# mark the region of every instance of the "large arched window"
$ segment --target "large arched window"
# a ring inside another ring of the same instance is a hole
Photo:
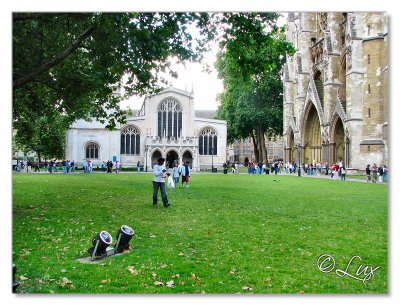
[[[158,121],[157,128],[157,134],[159,138],[164,136],[168,137],[173,137],[177,138],[181,136],[182,130],[182,107],[179,101],[172,97],[167,97],[161,101],[158,107],[157,112],[157,117]]]
[[[200,132],[199,139],[199,154],[202,155],[217,155],[217,137],[216,132],[214,129],[210,128],[206,128]]]
[[[131,155],[139,155],[140,153],[140,131],[137,127],[130,125],[122,129],[121,134],[121,149],[120,153],[122,154]]]
[[[99,145],[91,142],[92,143],[88,143],[85,148],[86,154],[85,153],[86,159],[98,159],[99,157]]]

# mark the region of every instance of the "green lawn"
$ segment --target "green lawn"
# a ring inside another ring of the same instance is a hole
[[[179,188],[168,192],[170,207],[152,208],[152,174],[121,173],[117,174],[92,173],[88,174],[13,174],[13,261],[18,267],[17,276],[21,283],[18,292],[37,293],[286,293],[388,293],[388,185],[345,182],[292,176],[197,174],[192,175],[189,189]],[[136,231],[132,241],[132,252],[108,258],[97,264],[78,263],[77,258],[87,257],[92,238],[101,230],[110,231],[114,240],[118,228],[125,223]],[[340,277],[334,272],[322,273],[317,266],[317,260],[321,254],[329,254],[336,260],[336,269],[344,270],[352,256],[359,256],[362,261],[355,259],[347,271],[354,276],[359,265],[378,267],[372,278],[364,283],[348,276]]]

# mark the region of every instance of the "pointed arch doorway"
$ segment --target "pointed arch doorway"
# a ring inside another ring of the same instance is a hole
[[[179,161],[178,153],[174,150],[171,150],[167,152],[166,159],[166,167],[169,168],[173,168],[173,165],[174,161]]]
[[[191,168],[193,168],[193,157],[191,152],[189,151],[185,151],[182,156],[182,162],[184,163],[189,162]]]
[[[162,156],[161,152],[159,150],[155,150],[152,154],[151,159],[151,167],[153,168],[155,164],[157,164],[159,158],[163,157]]]
[[[332,162],[336,162],[340,160],[345,162],[345,137],[344,126],[342,121],[339,116],[337,116],[334,121],[333,125],[332,146]]]
[[[321,161],[321,146],[322,142],[321,135],[321,128],[318,113],[314,105],[311,102],[304,127],[303,137],[303,141],[304,145],[303,147],[304,153],[302,162],[310,164],[314,162],[318,162]]]

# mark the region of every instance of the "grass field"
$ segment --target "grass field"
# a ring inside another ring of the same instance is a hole
[[[17,277],[21,283],[18,292],[25,293],[256,293],[388,293],[388,186],[384,185],[271,175],[247,175],[193,174],[189,187],[167,191],[171,208],[152,208],[152,174],[121,173],[115,174],[13,174],[13,246],[13,261],[18,267]],[[76,260],[87,256],[92,237],[102,230],[110,231],[115,242],[116,231],[124,224],[131,226],[136,232],[131,242],[133,251],[117,256],[112,256],[96,264],[84,264]],[[317,266],[317,259],[324,254],[330,254],[337,264],[331,273],[322,273]],[[343,278],[335,273],[336,269],[345,270],[350,260],[348,273],[355,276],[358,268],[358,278],[365,278],[370,267],[380,267],[364,282],[342,274]],[[352,261],[352,256],[360,256]]]

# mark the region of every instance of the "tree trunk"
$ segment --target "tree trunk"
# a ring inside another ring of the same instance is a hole
[[[256,129],[256,133],[258,141],[258,146],[259,152],[258,161],[260,162],[264,160],[263,151],[262,149],[263,143],[261,135],[260,126],[261,125],[257,124]]]
[[[261,126],[259,127],[260,133],[260,150],[262,153],[263,158],[262,161],[268,162],[268,154],[266,149],[265,138],[265,130]]]
[[[254,133],[251,133],[251,137],[253,141],[254,153],[254,157],[257,159],[259,156],[259,152],[258,148],[257,137],[255,137]],[[255,162],[254,159],[253,162]]]
[[[262,162],[268,161],[268,156],[265,144],[265,133],[264,128],[260,125],[262,124],[258,124],[257,127],[257,133],[259,154],[259,161]]]

